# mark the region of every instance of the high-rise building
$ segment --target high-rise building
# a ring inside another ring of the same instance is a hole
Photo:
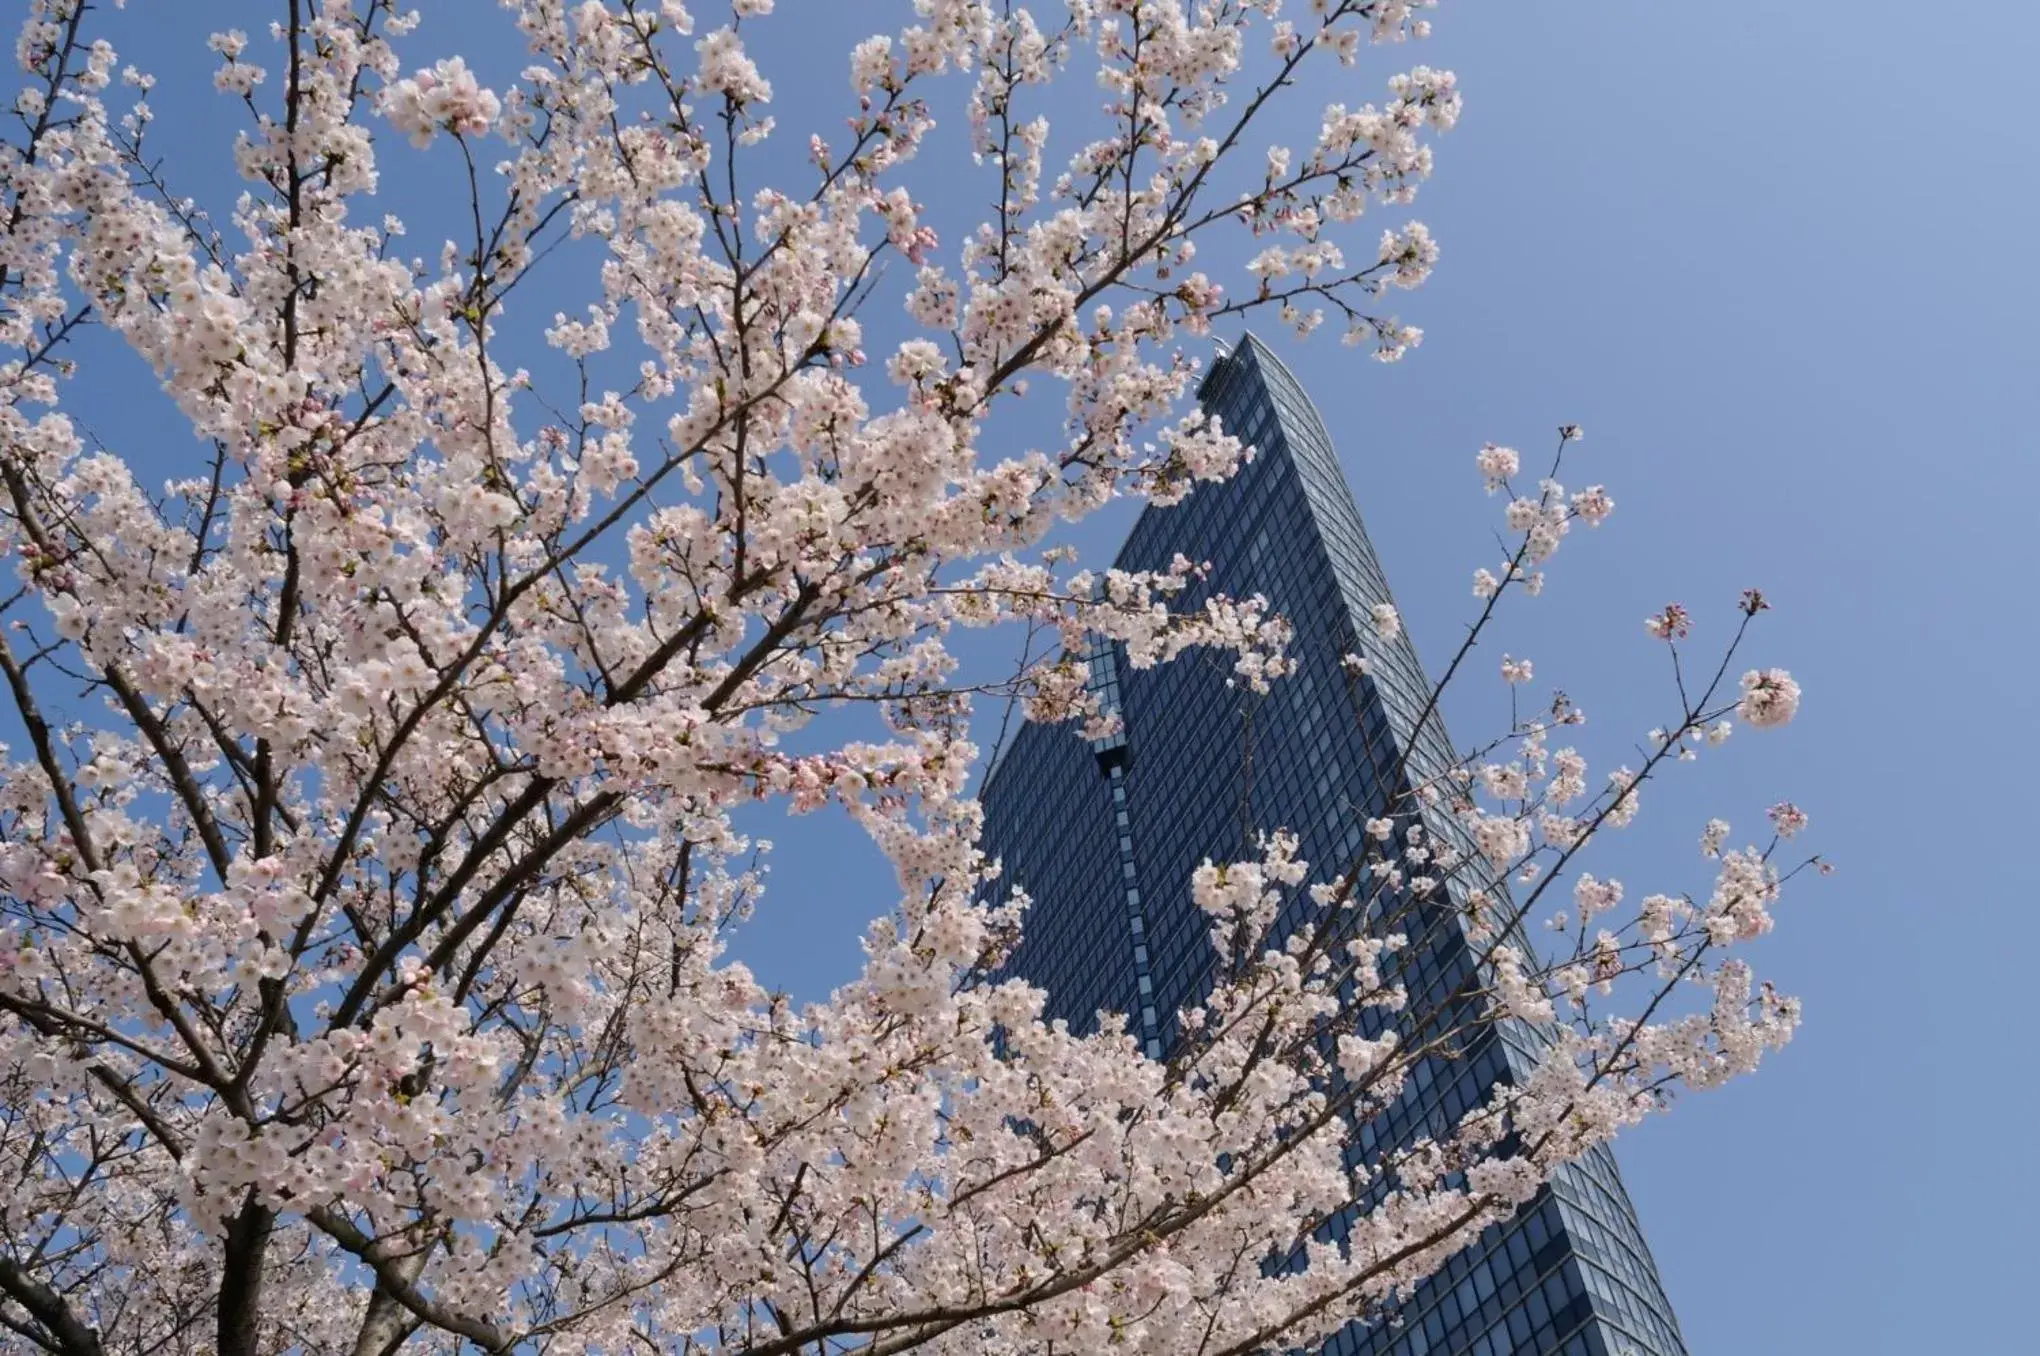
[[[1371,610],[1390,596],[1324,423],[1295,377],[1251,334],[1210,368],[1198,399],[1258,453],[1230,482],[1200,486],[1178,505],[1145,509],[1116,562],[1124,569],[1162,569],[1177,553],[1212,565],[1204,590],[1239,597],[1261,593],[1293,624],[1296,671],[1258,698],[1231,682],[1229,661],[1196,653],[1136,672],[1107,644],[1091,654],[1092,683],[1122,719],[1119,733],[1088,744],[1065,728],[1023,726],[996,759],[982,791],[988,848],[1035,901],[1009,969],[1047,989],[1050,1014],[1088,1031],[1101,1011],[1123,1014],[1156,1058],[1173,1046],[1175,1014],[1207,994],[1217,965],[1205,918],[1190,899],[1189,880],[1199,862],[1247,857],[1255,832],[1282,826],[1296,833],[1316,879],[1328,879],[1357,855],[1366,817],[1378,815],[1452,760],[1451,745],[1435,713],[1417,730],[1430,688],[1407,637],[1385,643],[1372,633]],[[1537,1197],[1400,1299],[1395,1313],[1341,1330],[1322,1349],[1333,1356],[1684,1356],[1685,1346],[1611,1154],[1602,1147],[1562,1169]],[[1441,1136],[1497,1084],[1528,1072],[1538,1033],[1510,1023],[1485,1029],[1451,1062],[1424,1060],[1393,1107],[1364,1124],[1353,1152],[1364,1162],[1424,1134]],[[1465,886],[1452,882],[1446,898],[1402,916],[1415,962],[1407,978],[1414,1010],[1465,980],[1476,961],[1457,915]],[[1370,676],[1349,674],[1342,659],[1367,653]],[[1387,1021],[1377,1008],[1365,1014],[1370,1037]]]

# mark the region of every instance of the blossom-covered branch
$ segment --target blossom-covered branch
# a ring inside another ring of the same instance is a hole
[[[1644,896],[1572,869],[1589,843],[1635,818],[1641,788],[1732,728],[1788,722],[1801,691],[1780,669],[1688,674],[1682,608],[1650,623],[1675,656],[1678,706],[1642,762],[1591,794],[1568,700],[1437,767],[1394,761],[1398,793],[1350,862],[1308,864],[1274,824],[1252,860],[1209,864],[1188,882],[1226,965],[1166,1061],[1115,1029],[1081,1036],[1043,1018],[1043,994],[996,976],[1025,919],[980,848],[972,717],[988,693],[1095,738],[1108,723],[1079,656],[1110,642],[1137,668],[1203,651],[1253,693],[1289,674],[1289,624],[1263,599],[1204,596],[1197,560],[1145,572],[1081,569],[1056,532],[1120,497],[1166,505],[1235,473],[1250,449],[1186,401],[1215,318],[1265,311],[1306,335],[1336,310],[1350,340],[1393,360],[1421,337],[1377,303],[1424,280],[1438,252],[1423,224],[1400,218],[1368,244],[1358,219],[1412,201],[1461,105],[1452,74],[1419,65],[1388,78],[1378,103],[1334,102],[1308,148],[1266,144],[1268,116],[1308,74],[1429,33],[1420,0],[1070,0],[1048,21],[1018,4],[920,0],[846,56],[845,122],[820,115],[791,176],[758,168],[791,134],[754,40],[772,0],[501,0],[525,67],[504,71],[385,0],[264,0],[259,31],[212,34],[205,59],[235,119],[236,202],[199,204],[149,136],[155,75],[123,62],[120,8],[30,0],[0,178],[0,544],[16,570],[0,652],[15,728],[0,772],[0,1324],[49,1353],[480,1351],[1230,1353],[1308,1346],[1423,1277],[1572,1158],[1690,1088],[1745,1071],[1791,1032],[1797,1006],[1756,983],[1735,949],[1768,929],[1802,811],[1774,806],[1768,844],[1736,848],[1710,823],[1713,893]],[[725,954],[765,880],[739,812],[761,802],[851,815],[896,870],[852,981],[800,1008]],[[1539,1032],[1540,1064],[1455,1125],[1357,1169],[1346,1151],[1419,1070],[1503,1021]],[[1563,537],[1613,511],[1605,490],[1516,492],[1517,454],[1490,446],[1477,459],[1514,542],[1444,680],[1457,683],[1503,596],[1536,593]],[[917,195],[941,98],[962,103],[988,214],[950,241]],[[178,431],[145,448],[101,448],[76,412],[132,376],[107,346],[147,365]],[[1416,983],[1411,958],[1445,925],[1467,928],[1479,961],[1446,989]],[[1039,637],[1013,674],[974,672],[951,644],[960,629]],[[383,212],[384,173],[401,158],[428,166],[454,201]],[[1005,411],[1059,396],[1047,433]],[[1410,643],[1384,604],[1369,647]],[[537,314],[538,284],[586,305]],[[1248,259],[1234,281],[1199,260]],[[1311,922],[1277,926],[1300,893]]]

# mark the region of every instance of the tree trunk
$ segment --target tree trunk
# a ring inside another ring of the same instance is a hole
[[[255,1201],[252,1191],[228,1228],[218,1306],[216,1343],[219,1356],[259,1356],[258,1342],[266,1250],[275,1223],[275,1212]]]

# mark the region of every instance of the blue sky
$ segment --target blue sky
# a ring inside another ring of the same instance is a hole
[[[2040,6],[1999,1],[1954,8],[1869,0],[1697,6],[1609,0],[1445,0],[1430,44],[1367,56],[1355,77],[1321,66],[1290,101],[1297,129],[1311,129],[1324,102],[1378,99],[1387,73],[1418,61],[1457,70],[1468,104],[1416,209],[1444,246],[1438,274],[1398,308],[1427,338],[1403,364],[1383,368],[1332,342],[1276,343],[1323,409],[1420,652],[1439,663],[1468,614],[1470,570],[1492,562],[1493,504],[1480,496],[1471,453],[1489,438],[1541,457],[1560,421],[1587,427],[1575,478],[1608,482],[1620,508],[1607,528],[1569,541],[1547,593],[1493,647],[1527,655],[1587,708],[1599,740],[1638,738],[1663,716],[1664,662],[1639,620],[1675,598],[1721,635],[1739,589],[1760,584],[1776,603],[1750,655],[1792,669],[1808,692],[1802,717],[1782,734],[1745,734],[1648,802],[1614,860],[1633,892],[1704,885],[1693,840],[1711,813],[1754,831],[1763,805],[1789,795],[1813,815],[1812,840],[1841,873],[1790,892],[1759,966],[1807,1004],[1801,1038],[1754,1078],[1691,1100],[1623,1142],[1619,1157],[1695,1353],[1997,1351],[2030,1343],[2022,1295],[2040,1189],[2030,1152],[2036,1099],[2027,1004],[2036,899],[2018,844],[2030,831],[2024,741],[2040,732],[2024,690],[2036,665],[2028,546],[2040,484],[2035,165],[2040,143],[2025,88],[2040,41]],[[851,971],[856,933],[884,896],[888,873],[854,830],[817,819],[777,831],[773,889],[741,948],[771,982],[814,996]],[[162,77],[163,145],[195,191],[228,191],[225,100],[172,88],[206,80],[205,27],[262,29],[277,5],[220,2],[139,7],[116,25]],[[841,125],[848,39],[894,22],[904,5],[787,0],[761,34],[783,134]],[[515,64],[504,21],[477,0],[426,0],[412,64],[460,50]],[[117,450],[173,459],[142,410],[88,383],[72,399]],[[938,216],[968,209],[954,143],[938,136],[917,190]],[[430,183],[391,146],[390,189]],[[1109,554],[1122,514],[1085,532],[1094,555]],[[526,303],[529,322],[578,296],[565,288]],[[1454,705],[1462,736],[1482,730],[1478,703]],[[410,245],[430,256],[438,236],[419,226]]]

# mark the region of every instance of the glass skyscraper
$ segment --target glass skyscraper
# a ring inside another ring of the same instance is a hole
[[[1198,486],[1180,505],[1145,509],[1116,561],[1122,569],[1162,569],[1176,553],[1212,564],[1202,592],[1263,596],[1294,625],[1297,669],[1260,698],[1229,682],[1230,660],[1199,652],[1137,672],[1108,644],[1090,654],[1092,683],[1122,718],[1120,733],[1088,744],[1065,727],[1021,726],[985,778],[986,847],[1035,901],[1009,969],[1048,990],[1050,1014],[1090,1031],[1100,1010],[1124,1014],[1156,1058],[1174,1045],[1174,1014],[1208,993],[1216,963],[1205,918],[1190,900],[1189,878],[1200,861],[1245,858],[1256,832],[1282,826],[1296,833],[1317,881],[1354,860],[1366,820],[1451,761],[1451,745],[1435,714],[1416,730],[1430,688],[1407,637],[1384,643],[1373,634],[1370,609],[1390,596],[1323,422],[1294,376],[1252,335],[1213,364],[1197,394],[1257,455],[1228,483]],[[1401,1298],[1395,1314],[1342,1329],[1321,1350],[1334,1356],[1685,1356],[1685,1347],[1612,1156],[1603,1147],[1563,1169],[1538,1197]],[[1540,1044],[1536,1032],[1510,1023],[1481,1031],[1455,1060],[1420,1063],[1399,1101],[1363,1126],[1353,1152],[1363,1161],[1425,1133],[1440,1137],[1497,1083],[1522,1076]],[[1466,888],[1455,880],[1430,908],[1402,916],[1415,964],[1406,978],[1414,1010],[1465,980],[1475,961],[1457,915]],[[1341,660],[1356,651],[1370,657],[1370,676],[1349,675]],[[1377,1035],[1386,1017],[1371,1008],[1361,1034]],[[1429,827],[1463,841],[1449,815]],[[1300,891],[1286,929],[1311,905]]]

